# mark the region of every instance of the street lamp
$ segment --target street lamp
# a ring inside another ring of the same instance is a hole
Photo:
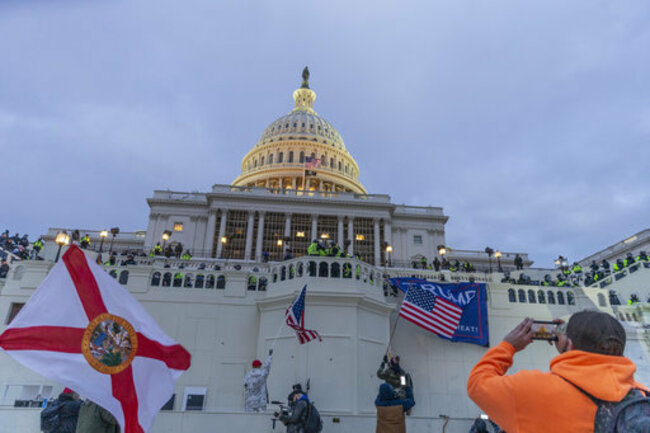
[[[391,245],[387,245],[386,248],[386,252],[388,267],[391,267],[391,254],[393,250],[393,249]]]
[[[488,256],[489,260],[489,272],[492,273],[491,262],[491,257],[494,252],[494,251],[492,248],[488,247],[485,248],[485,252]]]
[[[282,239],[278,239],[277,241],[277,245],[278,247],[282,247],[283,245],[283,241]]]
[[[438,253],[438,254],[444,258],[444,257],[447,253],[447,249],[444,245],[440,245],[437,247]]]
[[[173,233],[169,230],[164,230],[162,236],[163,244],[162,248],[165,249],[166,242],[169,240],[172,234]]]
[[[56,244],[58,245],[58,249],[57,254],[54,262],[58,262],[60,255],[61,250],[64,245],[68,245],[70,241],[70,238],[65,231],[58,233],[55,239]]]
[[[503,272],[503,270],[501,264],[501,260],[502,254],[498,249],[494,254],[495,258],[497,258],[498,264],[498,270],[499,272]]]
[[[120,231],[121,230],[117,227],[113,227],[115,228],[111,228],[110,231],[112,235],[111,243],[110,246],[109,251],[112,252],[113,244],[114,240],[116,236]]]
[[[101,240],[100,245],[99,251],[100,253],[103,252],[103,246],[104,240],[108,235],[108,231],[106,230],[102,230],[100,233]]]
[[[223,258],[225,254],[225,247],[228,241],[228,237],[227,236],[223,236],[220,238],[220,242],[222,246],[221,251],[221,258]]]

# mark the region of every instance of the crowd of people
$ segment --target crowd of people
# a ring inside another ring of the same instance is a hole
[[[70,389],[66,388],[56,399],[49,401],[41,413],[41,431],[44,433],[120,433],[120,425],[110,412],[89,400],[82,401],[77,394]]]
[[[7,253],[10,253],[17,258],[22,260],[37,259],[41,259],[39,255],[44,246],[43,239],[39,237],[37,240],[32,243],[29,240],[29,236],[26,234],[21,235],[17,233],[10,237],[9,230],[8,230],[6,230],[0,234],[0,258],[7,259]]]

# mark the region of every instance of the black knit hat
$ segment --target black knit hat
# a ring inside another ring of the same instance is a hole
[[[626,340],[626,334],[624,329],[617,319],[606,313],[598,311],[582,311],[572,315],[567,325],[566,334],[572,340],[574,349],[593,353],[597,353],[607,355],[622,356],[625,348]]]

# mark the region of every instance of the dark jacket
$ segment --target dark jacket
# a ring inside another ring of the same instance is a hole
[[[304,394],[294,405],[291,411],[288,415],[282,415],[278,418],[287,426],[287,433],[303,433],[306,421],[308,409],[309,401],[307,397]]]
[[[48,407],[51,407],[55,405],[59,406],[57,412],[59,416],[59,422],[58,426],[51,430],[46,431],[45,433],[75,433],[80,409],[82,402],[74,399],[72,395],[67,393],[61,393],[57,399],[48,403]],[[40,429],[44,429],[42,425]]]

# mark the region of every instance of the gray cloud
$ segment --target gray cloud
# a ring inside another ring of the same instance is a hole
[[[255,143],[266,125],[292,107],[291,93],[299,84],[299,72],[306,63],[310,66],[317,111],[337,127],[361,169],[361,180],[370,192],[389,193],[396,202],[443,206],[450,217],[447,233],[449,245],[460,248],[526,251],[541,265],[548,265],[559,253],[577,259],[647,227],[650,203],[646,179],[650,157],[650,91],[646,82],[649,75],[650,5],[643,1],[419,2],[219,2],[209,1],[4,1],[0,10],[0,152],[3,161],[0,223],[14,231],[37,234],[52,226],[145,228],[147,216],[146,198],[153,189],[206,190],[214,183],[229,183],[239,174],[241,158]]]

